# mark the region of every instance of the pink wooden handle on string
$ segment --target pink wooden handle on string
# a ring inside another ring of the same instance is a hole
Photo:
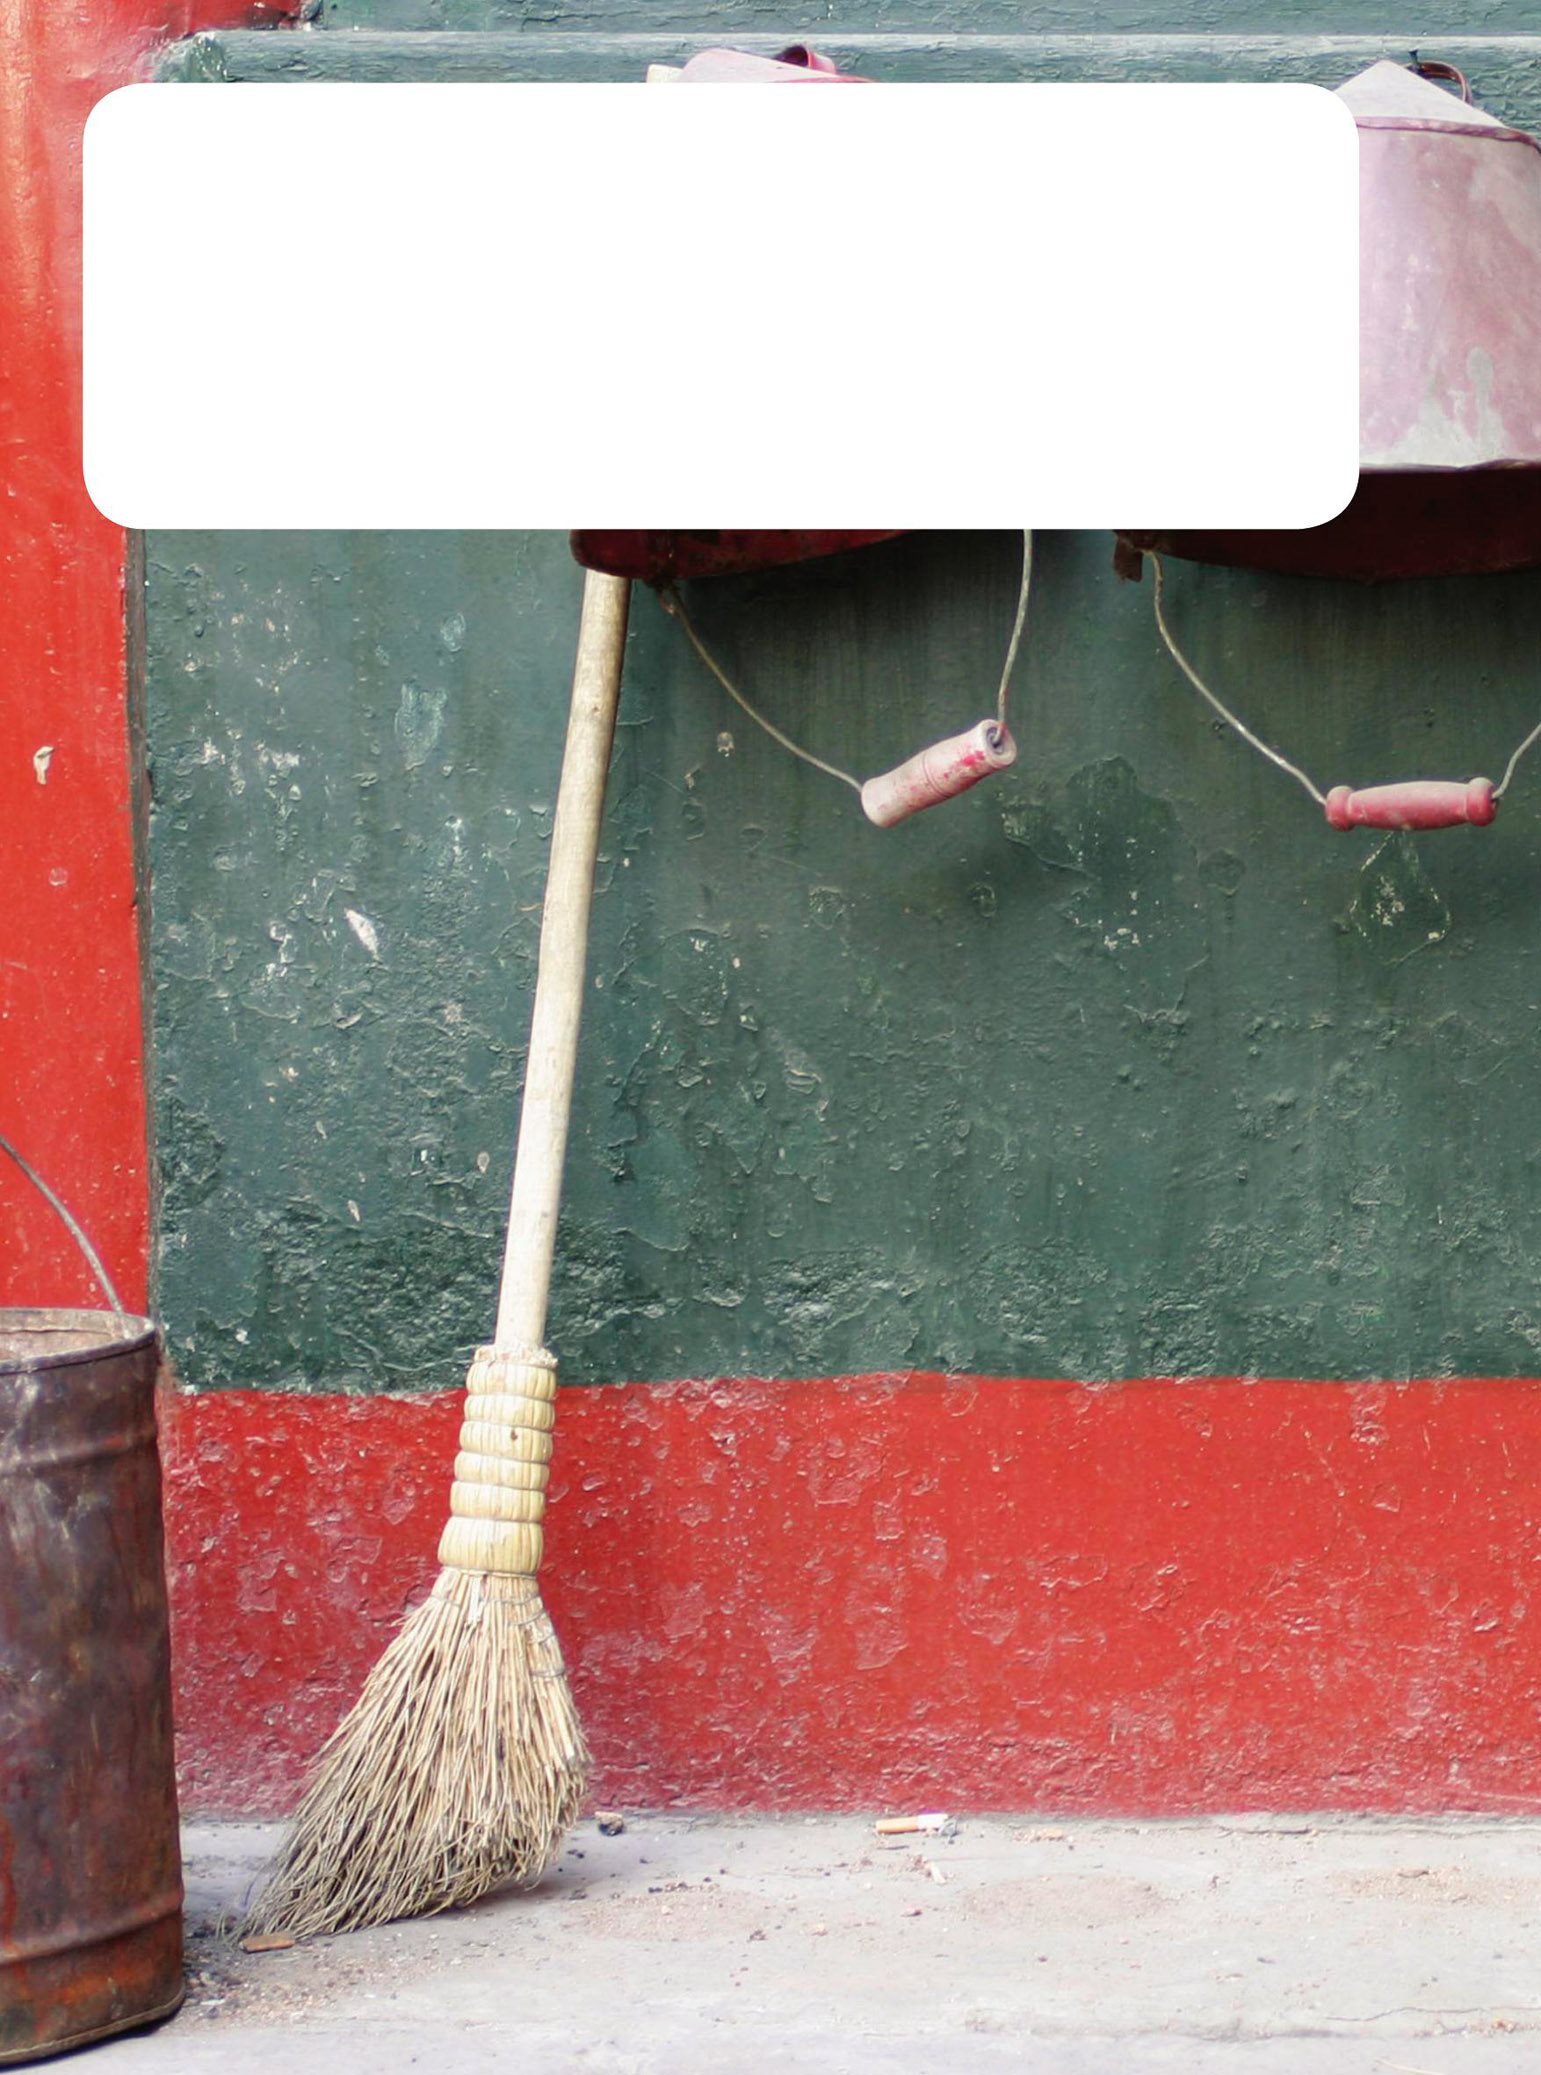
[[[1427,830],[1466,824],[1484,826],[1493,822],[1498,806],[1492,781],[1479,777],[1468,781],[1417,780],[1354,790],[1343,784],[1332,789],[1325,802],[1326,817],[1331,826],[1339,831],[1358,826],[1389,829]]]
[[[962,793],[992,773],[1015,763],[1018,748],[1004,723],[986,719],[967,732],[929,746],[892,771],[868,780],[861,787],[861,804],[870,821],[881,827],[891,826],[922,809]]]

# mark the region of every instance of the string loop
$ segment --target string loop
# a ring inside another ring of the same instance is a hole
[[[1156,623],[1169,653],[1199,693],[1222,720],[1264,757],[1294,778],[1318,805],[1325,809],[1326,796],[1307,774],[1251,730],[1219,700],[1179,648],[1167,624],[1164,613],[1164,569],[1161,556],[1152,551],[1148,554],[1154,570],[1154,606]]]
[[[789,753],[861,794],[863,781],[803,748],[761,713],[732,681],[704,643],[676,587],[669,583],[659,588],[660,604],[678,620],[699,658],[739,708],[769,736]],[[996,705],[998,726],[1005,729],[1010,688],[1026,624],[1033,571],[1033,531],[1024,529],[1021,576],[1016,612],[998,691]]]
[[[1168,625],[1164,610],[1164,565],[1157,551],[1146,549],[1154,574],[1154,617],[1164,645],[1185,676],[1222,721],[1266,759],[1295,779],[1318,805],[1327,808],[1326,796],[1307,774],[1243,723],[1213,692],[1180,649]],[[1492,799],[1502,799],[1522,759],[1541,737],[1540,721],[1512,752],[1500,782],[1493,790]]]

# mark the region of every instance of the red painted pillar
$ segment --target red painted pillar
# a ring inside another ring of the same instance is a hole
[[[0,1130],[17,1141],[83,1221],[131,1305],[144,1303],[149,1221],[141,977],[134,854],[124,601],[125,537],[89,504],[80,473],[80,143],[87,112],[110,89],[147,74],[155,47],[170,38],[243,16],[245,6],[211,0],[20,0],[0,15],[0,298],[5,336],[0,378]],[[88,1283],[70,1242],[6,1162],[0,1166],[0,1302],[52,1303],[84,1300]]]

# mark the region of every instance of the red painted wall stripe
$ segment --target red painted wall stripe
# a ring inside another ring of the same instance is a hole
[[[1541,1807],[1541,1384],[1152,1381],[1105,1386],[916,1376],[604,1387],[562,1394],[545,1581],[609,1801],[717,1809],[918,1806],[1169,1814],[1234,1807],[1534,1811]],[[172,1557],[186,1802],[195,1810],[277,1810],[289,1803],[306,1760],[354,1694],[400,1613],[431,1579],[459,1399],[330,1399],[235,1393],[178,1400],[168,1426]]]
[[[19,1142],[84,1221],[131,1305],[143,1305],[148,1227],[140,983],[127,721],[123,534],[94,511],[80,474],[80,139],[89,108],[109,90],[145,72],[155,45],[194,28],[239,20],[248,10],[233,0],[93,0],[93,5],[21,0],[0,21],[0,294],[5,316],[5,379],[0,382],[0,1087],[0,1128]],[[70,1242],[8,1166],[0,1178],[0,1303],[88,1302],[91,1285]]]

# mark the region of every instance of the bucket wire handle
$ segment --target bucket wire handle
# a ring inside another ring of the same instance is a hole
[[[1444,61],[1422,59],[1415,50],[1411,55],[1412,61],[1410,69],[1420,77],[1434,81],[1442,81],[1459,87],[1462,102],[1467,105],[1472,104],[1472,95],[1467,77],[1459,68]]]
[[[126,1320],[128,1315],[119,1295],[98,1254],[80,1225],[55,1192],[9,1139],[0,1133],[0,1150],[8,1156],[51,1206],[71,1234],[120,1322]]]

